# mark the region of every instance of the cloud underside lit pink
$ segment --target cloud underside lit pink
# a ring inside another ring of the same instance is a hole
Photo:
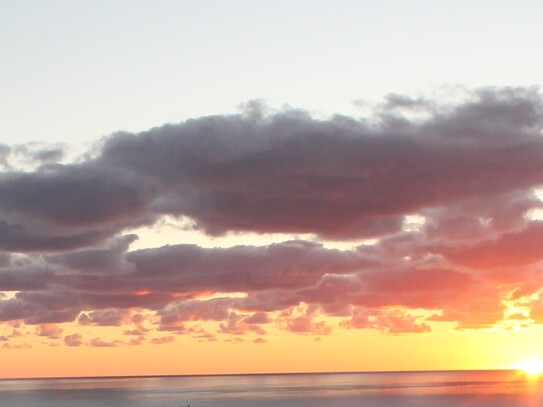
[[[341,116],[319,120],[300,110],[270,112],[255,104],[238,115],[205,117],[155,128],[138,134],[117,133],[104,140],[86,159],[68,164],[50,163],[63,157],[61,151],[26,173],[9,167],[11,147],[0,148],[0,228],[0,291],[15,294],[0,296],[0,319],[6,327],[18,324],[36,325],[35,335],[72,346],[108,347],[140,343],[152,332],[155,345],[173,342],[177,334],[204,340],[252,335],[251,342],[262,343],[271,326],[298,334],[329,335],[336,329],[377,329],[392,334],[428,332],[439,321],[454,322],[459,329],[481,329],[505,322],[505,302],[520,302],[529,310],[516,322],[543,323],[543,304],[540,300],[543,223],[534,215],[543,205],[536,192],[543,184],[542,97],[535,88],[488,88],[471,92],[464,101],[453,104],[391,95],[365,119]],[[206,248],[186,243],[133,251],[128,248],[137,237],[128,231],[159,222],[165,215],[189,219],[195,229],[212,236],[235,232],[303,234],[308,237],[268,245]],[[63,333],[62,324],[69,321],[88,326],[117,327],[129,340],[110,341]],[[326,241],[357,241],[372,240],[347,250],[330,249]],[[217,329],[211,333],[198,325],[213,321]],[[410,224],[413,214],[421,221]]]

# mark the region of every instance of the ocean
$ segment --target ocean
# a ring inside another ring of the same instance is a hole
[[[98,378],[26,379],[10,379],[0,380],[0,406],[5,407],[185,407],[291,407],[418,406],[516,406],[543,406],[543,378],[527,375],[521,372],[505,371],[463,371],[295,374],[275,374],[215,376],[134,377]]]

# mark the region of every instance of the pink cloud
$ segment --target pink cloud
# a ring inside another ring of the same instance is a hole
[[[242,335],[250,332],[262,335],[266,334],[266,331],[262,327],[260,323],[256,324],[246,322],[252,317],[247,317],[233,313],[231,313],[226,320],[226,322],[221,323],[219,326],[219,331],[217,332],[236,335]]]
[[[250,316],[243,318],[243,322],[247,324],[266,324],[271,322],[271,320],[266,312],[257,312]]]
[[[88,345],[92,347],[115,347],[121,342],[117,341],[110,341],[112,342],[104,341],[99,338],[92,338],[88,344]]]
[[[201,327],[199,326],[193,326],[189,328],[187,328],[186,333],[191,335],[191,336],[199,341],[206,341],[213,342],[217,340],[217,339],[216,335],[212,334],[213,333],[208,332]]]
[[[33,346],[27,343],[20,344],[16,344],[4,343],[2,346],[2,348],[7,349],[29,349]]]
[[[521,267],[538,262],[543,260],[543,254],[541,250],[541,245],[543,242],[543,222],[536,221],[528,224],[526,228],[520,231],[503,234],[496,237],[490,240],[486,240],[474,245],[466,247],[457,247],[443,248],[439,251],[455,262],[469,267],[478,269],[485,268],[512,268]]]
[[[332,333],[332,328],[323,321],[316,321],[316,317],[317,307],[313,306],[310,306],[306,308],[288,309],[283,311],[275,321],[280,328],[293,333],[301,334],[322,335],[326,335]]]
[[[128,340],[128,344],[133,346],[137,346],[141,345],[141,343],[145,341],[145,337],[144,336],[140,336],[136,338],[131,338],[129,342]]]
[[[438,315],[428,318],[428,321],[456,321],[457,325],[456,328],[460,330],[471,329],[489,328],[498,322],[503,319],[503,311],[501,310],[484,312],[485,311],[465,311],[445,310],[442,315]]]
[[[46,337],[50,339],[56,339],[60,338],[63,331],[64,330],[60,327],[54,324],[41,324],[36,327],[36,335]]]
[[[348,328],[384,330],[391,334],[414,333],[431,332],[429,324],[417,322],[417,318],[410,315],[402,311],[385,309],[376,309],[354,308],[351,319],[343,321],[341,325]]]
[[[154,344],[166,344],[175,341],[175,339],[174,337],[170,335],[171,336],[167,336],[156,338],[154,338],[150,341]]]
[[[81,346],[83,343],[83,339],[82,335],[75,333],[77,334],[68,335],[64,337],[64,343],[68,346],[74,347],[75,346]]]

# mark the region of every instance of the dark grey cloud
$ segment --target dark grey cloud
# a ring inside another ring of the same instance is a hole
[[[290,289],[316,284],[324,274],[353,272],[367,266],[370,263],[353,252],[344,252],[337,250],[324,248],[321,244],[304,241],[292,241],[266,246],[237,246],[230,248],[218,248],[208,249],[192,245],[165,246],[161,248],[140,250],[127,254],[127,260],[134,265],[136,272],[131,275],[132,284],[143,284],[138,289],[153,289],[161,291],[187,292],[224,291],[254,291],[279,288]]]
[[[51,149],[46,149],[38,151],[32,153],[32,158],[36,161],[45,163],[58,162],[63,159],[65,155],[65,151],[60,148],[49,148]]]
[[[229,248],[203,248],[192,245],[182,245],[126,252],[127,245],[120,243],[105,253],[116,253],[113,263],[129,265],[120,273],[110,268],[111,261],[106,261],[106,273],[89,273],[87,264],[96,265],[95,258],[109,258],[101,249],[70,253],[68,258],[84,259],[84,263],[64,261],[64,255],[36,256],[19,269],[6,270],[4,290],[18,291],[13,298],[0,301],[0,319],[5,321],[21,319],[30,324],[73,321],[79,314],[79,322],[88,325],[118,325],[128,322],[130,308],[156,309],[162,330],[178,330],[180,324],[195,320],[226,320],[233,313],[240,311],[253,313],[250,317],[232,322],[236,327],[260,324],[268,322],[265,312],[283,310],[303,302],[321,305],[330,313],[337,314],[351,304],[371,306],[395,306],[431,307],[452,303],[474,283],[469,274],[436,266],[430,270],[427,265],[389,265],[385,259],[377,260],[377,256],[360,250],[346,250],[328,249],[314,242],[293,241],[267,246],[237,246]],[[201,301],[195,298],[203,294],[219,292],[246,292],[248,297],[233,299],[229,298]],[[34,263],[43,263],[43,269],[33,270]],[[130,241],[130,237],[116,242]]]
[[[11,265],[11,257],[9,254],[5,253],[0,253],[0,269],[7,267]]]
[[[45,257],[46,262],[53,266],[57,266],[69,272],[96,274],[125,272],[129,269],[129,265],[125,258],[125,254],[130,244],[139,238],[136,235],[132,234],[120,237],[111,241],[109,247],[106,249],[81,250],[67,253],[47,255]]]
[[[196,320],[207,321],[212,320],[219,321],[227,318],[229,314],[229,309],[234,305],[234,300],[227,298],[218,298],[205,301],[201,301],[195,300],[179,302],[169,305],[159,312],[161,328],[165,329],[175,323],[177,325],[184,322]]]
[[[205,117],[155,128],[138,134],[117,133],[105,140],[94,155],[77,164],[49,165],[30,172],[7,171],[0,175],[0,249],[8,251],[67,251],[98,244],[128,228],[149,224],[165,214],[189,217],[199,229],[214,235],[232,231],[310,233],[334,239],[377,237],[400,232],[405,215],[481,199],[489,195],[528,194],[532,187],[543,184],[542,102],[540,94],[533,88],[489,89],[474,91],[467,101],[454,105],[441,105],[436,101],[390,95],[368,120],[337,116],[327,119],[317,119],[300,110],[271,112],[257,106],[237,115]],[[429,114],[423,119],[410,119],[401,109],[423,105]],[[45,149],[42,155],[54,154]]]
[[[25,268],[14,268],[0,269],[0,291],[29,291],[44,290],[51,287],[57,279],[52,270],[46,268],[32,267],[27,267]]]
[[[8,160],[10,154],[12,149],[8,146],[0,143],[0,164],[1,168],[6,169],[10,169],[11,167]]]
[[[83,165],[57,166],[30,173],[13,172],[0,174],[0,248],[9,251],[48,251],[69,250],[98,243],[127,227],[140,225],[151,222],[154,217],[148,213],[149,198],[146,184],[138,177],[125,171],[104,170],[95,166]]]
[[[85,291],[80,291],[66,287],[57,290],[53,289],[36,292],[24,291],[16,293],[14,298],[0,301],[0,321],[22,320],[28,324],[73,322],[83,310],[100,310],[112,308],[124,309],[133,308],[159,309],[174,301],[174,297],[164,293],[133,293],[129,292],[115,293],[99,293],[96,285],[97,292]]]
[[[543,285],[538,269],[543,259],[541,222],[529,215],[543,204],[533,189],[543,185],[543,117],[541,96],[535,88],[488,89],[473,91],[465,101],[449,106],[434,100],[390,94],[369,118],[334,117],[320,120],[299,109],[274,112],[258,104],[249,104],[241,114],[198,118],[136,134],[117,133],[104,140],[95,152],[75,164],[45,164],[32,171],[14,171],[9,165],[10,147],[0,146],[0,233],[0,291],[12,292],[9,296],[0,293],[0,321],[17,321],[37,325],[78,321],[85,325],[134,326],[129,332],[142,337],[150,328],[214,340],[215,336],[191,325],[199,321],[215,321],[221,334],[264,334],[263,325],[274,322],[290,332],[322,334],[333,332],[331,327],[319,319],[320,313],[344,318],[342,327],[380,329],[390,333],[427,332],[430,327],[407,311],[390,311],[395,308],[435,310],[434,321],[457,321],[461,329],[488,326],[503,318],[503,298],[513,292],[534,296]],[[271,245],[207,248],[186,244],[128,251],[136,236],[123,234],[128,230],[158,221],[163,215],[184,216],[203,232],[216,236],[227,232],[310,233],[322,238],[345,240],[373,237],[376,241],[348,250],[333,250],[315,241],[294,240]],[[27,150],[32,160],[44,163],[61,159],[60,149]],[[406,225],[406,215],[420,214],[420,224]],[[92,346],[118,345],[95,338],[88,343]],[[82,344],[82,338],[65,336],[65,344]],[[201,298],[241,292],[236,298]],[[296,310],[303,302],[312,311],[301,315]],[[151,323],[141,316],[133,320],[140,313],[154,315]]]
[[[118,253],[116,258],[132,266],[121,272],[91,273],[78,262],[69,264],[47,256],[34,256],[18,269],[8,269],[5,290],[18,291],[13,298],[4,297],[0,302],[0,321],[22,320],[27,324],[62,323],[77,320],[84,325],[118,326],[135,323],[139,335],[147,331],[142,325],[146,318],[131,311],[141,309],[156,314],[157,330],[190,333],[186,324],[196,321],[220,321],[220,332],[229,334],[260,333],[264,330],[259,325],[271,322],[268,313],[288,311],[303,302],[329,315],[348,317],[354,305],[381,316],[379,310],[393,307],[444,310],[441,320],[463,320],[465,327],[476,312],[499,316],[503,308],[499,288],[508,287],[509,291],[525,278],[533,283],[522,288],[528,293],[536,291],[543,282],[536,272],[519,274],[513,281],[508,273],[490,275],[487,271],[467,268],[454,257],[452,263],[446,259],[451,256],[450,247],[425,244],[412,236],[425,234],[410,232],[386,239],[374,245],[343,251],[325,248],[317,243],[296,241],[259,247],[247,246],[208,249],[185,245]],[[322,324],[315,325],[314,314],[301,318],[297,315],[284,317],[280,325],[291,332],[328,332],[330,327]],[[200,300],[198,296],[222,292],[245,292],[245,297]],[[469,261],[481,251],[488,257],[488,247],[471,244],[466,256]],[[104,252],[90,249],[84,254],[85,264],[95,264],[91,256],[101,257]],[[406,259],[403,253],[409,249],[430,255]],[[31,266],[41,261],[45,268],[34,270]],[[530,238],[534,225],[530,224],[526,230]],[[354,322],[347,326],[362,327],[366,325]],[[511,239],[517,236],[504,234],[502,239]],[[388,325],[369,325],[389,330]]]
[[[7,251],[16,252],[31,252],[62,251],[71,250],[87,246],[91,246],[101,242],[112,235],[112,231],[108,230],[73,232],[55,231],[53,226],[50,230],[41,226],[35,227],[26,220],[20,223],[9,223],[0,219],[0,248]],[[36,231],[31,229],[37,229]]]
[[[152,202],[154,211],[192,217],[199,227],[211,234],[219,234],[231,230],[266,232],[309,232],[336,238],[373,236],[399,231],[404,214],[427,208],[444,206],[492,193],[527,189],[543,183],[541,97],[532,89],[487,90],[476,91],[471,100],[449,109],[436,109],[428,119],[415,121],[396,115],[393,110],[376,124],[339,116],[328,120],[317,120],[300,111],[288,111],[261,117],[239,115],[203,118],[158,128],[139,134],[117,134],[105,143],[100,161],[116,167],[129,168],[166,186],[168,190]]]
[[[130,316],[130,312],[126,309],[103,309],[80,314],[78,318],[78,322],[82,325],[107,326],[120,326],[124,323],[128,322]]]

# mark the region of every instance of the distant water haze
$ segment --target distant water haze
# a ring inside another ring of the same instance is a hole
[[[543,380],[538,376],[510,370],[496,371],[387,372],[383,373],[341,373],[262,375],[158,377],[40,379],[0,380],[0,405],[14,407],[169,407],[278,407],[333,407],[378,406],[516,406],[540,406],[543,401]]]

